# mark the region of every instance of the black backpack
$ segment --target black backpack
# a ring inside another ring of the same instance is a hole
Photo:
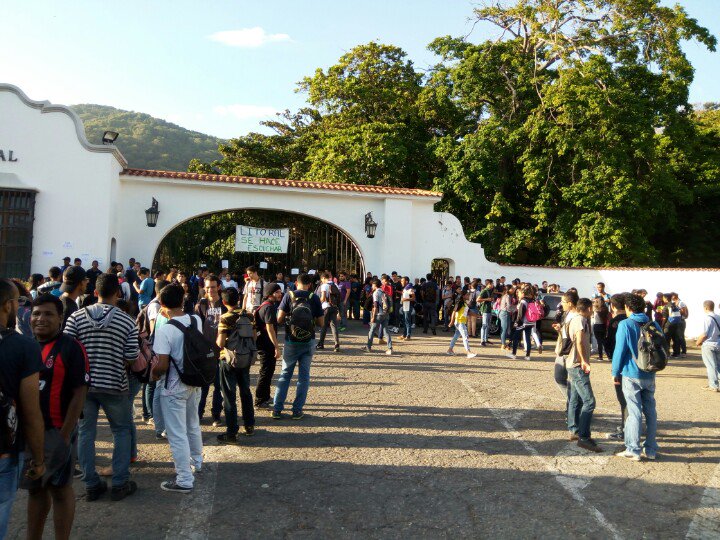
[[[174,359],[170,358],[173,365],[178,372],[181,381],[188,386],[199,387],[214,383],[218,361],[218,347],[208,339],[199,331],[194,323],[194,316],[191,316],[191,323],[187,327],[172,318],[168,323],[181,330],[184,338],[183,347],[183,370],[180,371]],[[167,389],[167,377],[166,377],[165,385]]]
[[[16,403],[6,392],[6,383],[0,374],[0,454],[17,454],[18,448],[18,431],[19,427],[18,422]],[[0,344],[16,333],[14,330],[7,330],[0,333]]]
[[[339,289],[335,283],[331,281],[330,288],[329,301],[332,306],[337,307],[342,303],[342,298]]]
[[[424,286],[423,291],[423,302],[430,303],[435,303],[437,296],[437,290],[435,285],[431,282],[427,282]]]
[[[256,332],[254,324],[254,317],[244,311],[238,318],[234,328],[228,337],[225,346],[226,361],[232,368],[241,369],[247,368],[255,362],[257,351],[255,340],[255,336]]]
[[[638,352],[637,358],[633,358],[641,371],[650,372],[655,372],[663,370],[667,364],[669,353],[669,347],[664,335],[652,321],[645,324],[639,323]]]
[[[314,336],[315,322],[310,305],[310,301],[314,293],[309,293],[307,297],[303,296],[297,296],[293,290],[289,292],[291,302],[289,315],[287,319],[287,332],[294,342],[310,342]]]

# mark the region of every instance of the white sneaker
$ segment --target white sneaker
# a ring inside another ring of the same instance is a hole
[[[532,358],[530,356],[526,356],[523,358],[527,361],[528,361]]]
[[[505,356],[511,359],[516,359],[516,355],[515,355],[511,353],[507,353]]]
[[[385,354],[389,356],[391,356],[393,353],[392,349],[387,349]]]
[[[467,352],[466,358],[474,358],[478,356],[476,355],[478,354],[469,352],[468,354]]]
[[[642,452],[642,457],[649,460],[656,460],[656,454],[647,454],[644,448]]]
[[[630,459],[637,462],[641,461],[641,455],[639,454],[635,454],[632,452],[626,449],[626,450],[617,454],[615,454],[616,456],[625,458]]]

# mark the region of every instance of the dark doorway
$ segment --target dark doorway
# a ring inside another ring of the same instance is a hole
[[[431,267],[431,273],[435,279],[437,283],[443,284],[450,277],[450,262],[446,259],[433,259]]]
[[[204,264],[213,272],[220,272],[222,260],[229,260],[229,272],[242,274],[247,266],[267,262],[267,268],[261,270],[261,274],[268,279],[280,271],[289,276],[292,269],[296,268],[303,272],[313,269],[319,271],[327,269],[337,272],[341,270],[363,276],[364,262],[360,250],[350,237],[329,223],[303,215],[271,210],[236,210],[194,218],[176,227],[162,241],[155,255],[153,268],[167,270],[171,265],[189,271]],[[288,252],[283,254],[247,253],[235,251],[235,230],[237,225],[271,228],[289,228]]]
[[[34,218],[35,191],[28,191],[0,189],[0,276],[27,279],[30,273],[30,266],[32,254],[33,224]]]

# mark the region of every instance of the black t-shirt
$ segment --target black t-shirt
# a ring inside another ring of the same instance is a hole
[[[88,279],[87,289],[86,290],[88,294],[92,294],[95,290],[97,277],[103,272],[99,269],[96,269],[92,267],[86,271],[86,276]]]
[[[256,313],[256,328],[259,333],[257,340],[257,348],[271,353],[275,353],[275,347],[269,337],[267,326],[269,325],[274,328],[277,336],[277,305],[273,302],[263,302]]]
[[[206,298],[204,298],[199,301],[195,307],[195,313],[199,315],[203,321],[203,334],[214,343],[217,337],[217,331],[221,316],[227,312],[227,309],[224,305],[221,300],[212,303]]]
[[[60,299],[63,305],[62,329],[64,328],[67,321],[71,314],[79,309],[78,305],[75,301],[68,297],[63,295]]]
[[[403,287],[401,281],[397,281],[392,283],[393,293],[393,300],[396,302],[400,301],[402,297],[402,293]]]
[[[309,305],[312,316],[316,319],[323,316],[324,312],[318,295],[305,290],[298,290],[293,292],[294,297],[297,298],[308,297],[311,293],[312,295],[309,300]],[[293,302],[289,292],[285,294],[278,307],[278,311],[283,311],[286,316],[286,340],[291,340],[290,336],[291,334],[288,327],[289,325]],[[313,330],[313,340],[315,338]]]
[[[360,299],[360,295],[362,287],[362,286],[359,282],[355,281],[356,282],[351,282],[350,290],[351,290],[349,298],[349,300],[356,301]]]
[[[40,374],[40,403],[46,429],[55,428],[62,428],[69,404],[77,387],[89,385],[90,380],[88,359],[84,349],[77,340],[65,334],[61,334],[58,338],[45,343],[41,343],[43,364]],[[59,342],[56,349],[55,342]]]
[[[17,401],[19,394],[20,381],[25,378],[41,370],[42,366],[39,344],[35,340],[13,331],[2,331],[2,339],[0,343],[0,384],[4,393],[10,398]]]

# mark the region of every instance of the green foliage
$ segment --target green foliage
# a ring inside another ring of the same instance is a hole
[[[475,18],[497,28],[498,37],[478,43],[449,36],[437,38],[428,46],[440,59],[428,73],[419,73],[400,48],[373,42],[355,47],[326,70],[320,69],[299,83],[298,90],[307,94],[309,107],[292,115],[288,110],[275,122],[263,123],[274,130],[274,135],[250,134],[221,145],[222,160],[192,162],[192,170],[325,181],[429,188],[445,192],[441,207],[459,217],[470,240],[481,242],[490,258],[517,263],[599,266],[610,265],[719,266],[713,247],[720,241],[720,106],[710,103],[695,114],[687,101],[694,70],[680,47],[683,41],[696,41],[714,52],[717,40],[679,6],[663,7],[658,0],[515,0],[474,10]]]
[[[119,135],[116,144],[129,163],[129,167],[149,169],[185,171],[193,158],[206,162],[213,161],[219,157],[218,146],[222,141],[217,138],[189,130],[146,114],[121,110],[106,106],[87,104],[79,104],[71,107],[83,121],[87,137],[91,143],[100,144],[104,132],[108,130],[117,131]]]

